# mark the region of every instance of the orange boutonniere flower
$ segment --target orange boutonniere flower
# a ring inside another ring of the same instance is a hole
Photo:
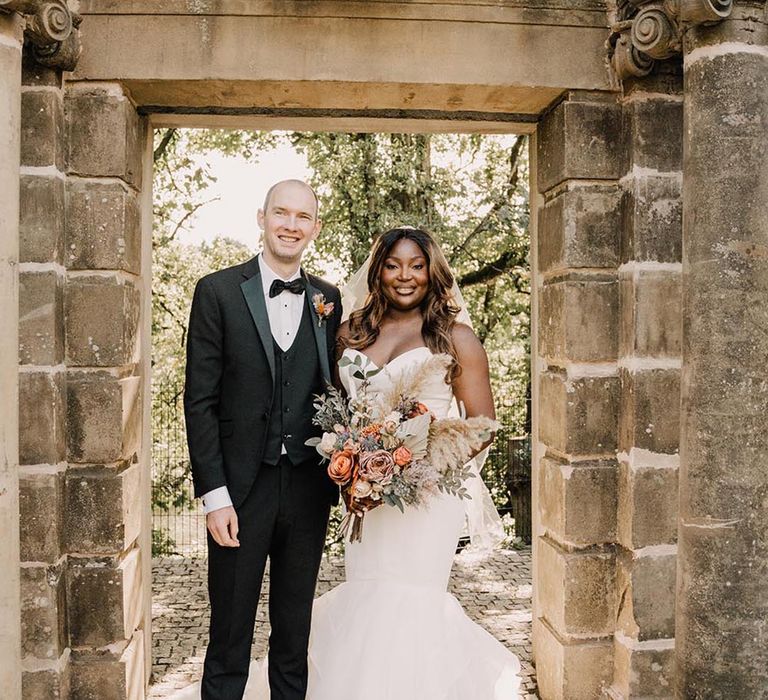
[[[318,326],[321,326],[324,320],[332,314],[334,309],[334,303],[326,301],[324,296],[321,292],[312,297],[312,302],[315,312],[318,317]]]

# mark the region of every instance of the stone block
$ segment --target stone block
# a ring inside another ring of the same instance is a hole
[[[54,271],[43,272],[21,272],[19,276],[19,360],[21,364],[42,365],[59,365],[63,358],[63,279]]]
[[[645,467],[631,466],[625,462],[619,464],[618,507],[618,524],[619,542],[629,550],[650,546],[665,544],[673,544],[677,541],[678,519],[678,469],[667,467]]]
[[[683,99],[660,99],[648,98],[632,100],[626,107],[629,118],[630,149],[631,167],[652,169],[661,172],[677,172],[682,170],[683,158]]]
[[[71,276],[66,283],[65,298],[66,358],[69,366],[89,366],[101,367],[125,365],[133,361],[138,352],[136,345],[138,330],[139,310],[139,292],[134,286],[117,277],[94,276]]]
[[[582,377],[569,379],[564,372],[547,371],[540,374],[540,400],[539,404],[541,440],[548,446],[562,453],[570,455],[613,455],[617,445],[619,393],[619,378],[615,376]]]
[[[648,271],[642,270],[620,279],[620,306],[621,312],[620,356],[651,357],[657,358],[668,357],[680,357],[682,350],[682,306],[681,273],[673,271]]]
[[[140,396],[140,378],[136,376],[116,377],[106,372],[74,372],[67,374],[67,457],[70,462],[97,464],[109,463],[126,459],[132,462],[137,451],[140,438],[141,405]]]
[[[140,465],[134,464],[127,468],[89,467],[68,470],[65,481],[64,517],[66,550],[71,553],[107,554],[128,548],[138,535],[140,515],[141,478]]]
[[[72,647],[105,647],[130,638],[137,626],[141,613],[140,559],[139,550],[134,548],[122,560],[119,556],[84,558],[70,558],[67,575],[67,599],[69,603],[69,640]]]
[[[622,368],[620,372],[621,380],[621,418],[620,441],[621,449],[628,452],[633,447],[664,454],[675,454],[679,451],[680,431],[680,370],[675,368],[631,371]]]
[[[675,652],[674,647],[659,643],[659,648],[649,648],[641,646],[634,646],[634,641],[622,636],[616,640],[614,648],[614,687],[622,698],[656,698],[670,700],[674,699]]]
[[[541,295],[539,326],[540,332],[540,356],[560,362],[597,362],[615,360],[617,356],[618,284],[614,275],[579,276],[575,279],[554,280],[544,285]]]
[[[95,87],[81,84],[68,89],[65,96],[68,142],[68,165],[70,173],[85,176],[110,176],[120,178],[137,188],[141,187],[142,142],[139,118],[133,106],[117,85],[111,88]]]
[[[619,557],[616,576],[619,602],[617,625],[625,636],[641,641],[659,639],[667,639],[675,637],[675,610],[677,559],[676,551],[667,552],[637,557],[633,558],[627,551]]]
[[[64,116],[61,96],[59,92],[49,90],[33,91],[22,91],[21,110],[21,165],[41,167],[52,165],[63,171],[62,145]]]
[[[48,668],[36,671],[22,671],[22,697],[31,700],[70,700],[70,676],[69,653],[65,651],[60,662],[60,668]]]
[[[626,171],[625,129],[621,107],[613,101],[599,102],[579,102],[566,99],[553,108],[541,121],[538,133],[538,187],[540,192],[545,192],[563,181],[570,179],[589,179],[606,180],[619,179]]]
[[[613,634],[616,618],[616,567],[613,552],[596,550],[568,552],[548,537],[541,537],[539,541],[538,588],[539,613],[560,636],[596,637]]]
[[[22,85],[33,87],[62,87],[62,72],[56,69],[43,66],[36,60],[30,51],[24,51],[22,57]]]
[[[97,652],[84,650],[73,653],[72,672],[72,700],[143,700],[145,696],[145,676],[144,672],[145,654],[142,633],[137,633],[128,642],[117,645],[115,651]]]
[[[23,175],[20,179],[20,193],[19,254],[21,262],[61,263],[64,243],[64,178]]]
[[[536,669],[537,684],[540,697],[555,700],[594,700],[603,696],[603,692],[611,682],[613,669],[613,646],[610,639],[588,639],[584,640],[564,639],[542,620],[535,620],[538,659],[547,661],[538,663]]]
[[[545,204],[539,211],[538,231],[538,263],[540,272],[548,272],[578,268],[616,268],[620,259],[620,234],[622,222],[622,193],[617,186],[605,184],[585,186],[560,192]]]
[[[24,473],[19,480],[20,526],[20,549],[21,561],[54,563],[60,558],[62,551],[62,541],[61,518],[63,498],[63,479],[61,471],[39,473]]]
[[[22,656],[51,661],[59,658],[67,646],[66,629],[66,593],[64,569],[63,565],[26,566],[21,568],[21,614]]]
[[[682,181],[680,176],[662,176],[640,175],[626,181],[626,192],[623,205],[622,244],[622,263],[632,260],[674,263],[682,261]]]
[[[611,460],[570,463],[546,457],[541,460],[539,476],[539,508],[541,524],[553,539],[575,546],[616,542],[616,511],[617,505],[616,462]]]
[[[138,274],[140,270],[141,244],[141,234],[139,205],[135,191],[117,182],[98,182],[69,178],[67,182],[66,199],[66,264],[69,269],[118,269]]]
[[[20,464],[55,464],[63,461],[65,452],[65,412],[64,408],[65,384],[63,372],[21,372],[19,376],[19,458]]]

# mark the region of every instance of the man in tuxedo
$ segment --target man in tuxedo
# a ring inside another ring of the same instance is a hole
[[[208,580],[211,615],[210,635],[202,682],[202,700],[235,700],[242,697],[247,680],[256,610],[267,558],[270,562],[269,616],[271,627],[268,662],[271,700],[304,700],[307,686],[307,651],[312,605],[331,505],[339,492],[328,478],[315,450],[304,442],[320,433],[312,423],[314,394],[322,392],[331,379],[336,330],[342,314],[339,289],[300,269],[301,255],[320,230],[317,196],[306,183],[291,179],[272,186],[257,217],[263,233],[263,251],[248,262],[207,275],[196,285],[189,322],[184,405],[195,495],[202,497],[208,530],[209,563]],[[323,315],[312,300],[318,295],[335,306],[331,315]]]

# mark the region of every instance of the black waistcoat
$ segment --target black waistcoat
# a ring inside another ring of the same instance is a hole
[[[285,445],[288,457],[294,465],[309,460],[321,460],[316,449],[305,445],[306,440],[321,433],[320,429],[311,422],[314,415],[313,396],[322,392],[322,380],[311,316],[305,303],[302,318],[294,342],[287,351],[283,351],[273,337],[273,349],[275,360],[275,387],[263,459],[264,464],[277,464],[281,455],[281,446]]]

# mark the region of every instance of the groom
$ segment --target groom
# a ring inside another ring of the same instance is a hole
[[[304,442],[320,432],[312,423],[314,393],[321,393],[331,378],[336,329],[342,312],[338,288],[302,271],[299,265],[306,246],[319,235],[318,200],[312,188],[299,180],[285,180],[271,187],[257,218],[263,233],[263,252],[247,262],[203,277],[195,288],[189,323],[184,404],[195,495],[202,497],[208,532],[209,560],[208,581],[211,610],[210,636],[202,682],[202,700],[236,700],[242,697],[247,680],[257,604],[267,558],[270,562],[269,616],[271,627],[268,663],[271,700],[304,700],[307,686],[307,652],[312,605],[331,504],[339,493],[320,465],[318,453]],[[324,314],[317,296],[335,305],[331,314]]]

